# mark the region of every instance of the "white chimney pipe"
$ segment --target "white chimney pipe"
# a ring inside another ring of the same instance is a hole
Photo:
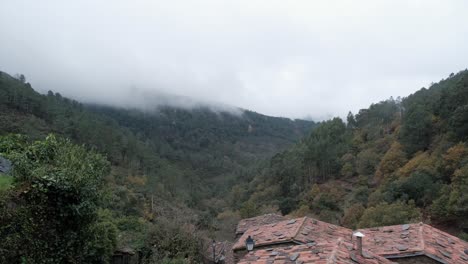
[[[362,240],[365,235],[360,232],[356,232],[352,235],[355,237],[356,237],[357,241],[357,251],[360,256],[362,256]]]

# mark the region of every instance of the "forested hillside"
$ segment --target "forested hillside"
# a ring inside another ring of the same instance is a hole
[[[24,77],[14,77],[0,72],[0,153],[13,161],[15,177],[0,175],[0,190],[3,227],[0,232],[11,237],[3,246],[5,259],[18,259],[14,248],[29,241],[28,237],[55,235],[60,236],[55,227],[62,225],[60,218],[76,214],[76,210],[86,210],[87,214],[73,219],[75,227],[86,227],[86,230],[69,230],[70,250],[84,250],[83,258],[104,262],[115,248],[129,247],[138,251],[144,261],[170,263],[169,259],[200,260],[204,239],[233,239],[233,228],[240,218],[278,211],[295,216],[311,215],[320,219],[353,228],[423,221],[430,223],[466,239],[468,230],[468,71],[463,71],[402,99],[390,99],[361,110],[356,114],[349,113],[346,121],[336,118],[316,124],[308,121],[269,117],[248,111],[224,112],[201,107],[188,110],[165,106],[142,110],[83,104],[50,91],[45,95],[35,92]],[[42,246],[50,247],[53,252],[59,246],[46,244],[21,254],[30,259],[48,257],[41,253]],[[36,208],[49,208],[52,203],[57,210],[41,210],[41,221],[38,225],[28,222]],[[78,242],[94,232],[104,235],[105,243],[86,238],[85,245]],[[55,197],[72,202],[72,206],[57,207]],[[58,252],[57,261],[71,256]],[[82,170],[71,178],[61,176]],[[20,235],[11,230],[25,229]],[[84,184],[83,179],[91,179],[91,184]],[[58,218],[57,223],[45,221]]]
[[[50,132],[61,138],[69,138],[74,144],[83,144],[86,148],[103,154],[110,161],[110,174],[105,176],[105,199],[101,207],[109,211],[103,213],[108,224],[114,225],[118,231],[118,248],[127,246],[141,251],[155,259],[174,258],[191,256],[196,258],[198,253],[198,239],[219,236],[220,225],[216,216],[230,206],[227,196],[233,184],[251,181],[255,172],[262,162],[296,142],[314,127],[314,122],[264,116],[254,112],[240,110],[233,113],[222,111],[214,111],[204,107],[187,110],[171,107],[159,107],[145,110],[117,108],[97,105],[87,105],[71,100],[51,91],[44,95],[37,93],[23,76],[16,77],[0,72],[0,136],[13,133],[27,136],[26,141],[43,140]],[[3,142],[18,141],[15,137],[2,138]],[[2,176],[2,181],[10,181]],[[174,241],[174,237],[178,237],[179,241]]]
[[[468,225],[468,71],[464,70],[402,99],[391,99],[374,104],[354,115],[350,112],[346,121],[336,118],[323,122],[299,143],[287,150],[275,155],[253,181],[240,185],[249,190],[242,196],[246,215],[253,214],[258,207],[277,208],[285,214],[313,216],[352,228],[396,224],[406,222],[425,221],[467,239]],[[237,188],[232,193],[239,193]]]

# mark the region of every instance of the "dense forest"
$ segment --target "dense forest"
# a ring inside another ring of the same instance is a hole
[[[345,120],[338,118],[322,122],[307,136],[291,148],[275,155],[263,169],[252,181],[243,183],[233,190],[233,194],[244,190],[241,208],[246,216],[254,215],[258,208],[268,208],[296,216],[311,215],[320,219],[353,228],[378,226],[420,221],[431,223],[466,240],[468,235],[468,71],[464,70],[404,98],[390,99],[373,105],[354,114],[350,112]]]
[[[102,263],[115,248],[130,248],[138,252],[149,263],[181,259],[199,260],[204,240],[224,239],[232,235],[231,228],[220,215],[237,204],[231,197],[231,187],[240,182],[249,182],[273,155],[288,148],[308,133],[315,126],[315,122],[272,117],[245,110],[228,112],[201,106],[190,110],[164,106],[142,110],[83,104],[51,91],[44,95],[35,91],[21,74],[15,77],[0,71],[0,155],[12,160],[14,168],[12,176],[0,175],[0,192],[3,197],[0,207],[2,211],[0,234],[8,239],[2,240],[2,261],[13,263],[23,261],[30,263],[68,262],[72,254],[82,251],[83,261],[91,263]],[[34,237],[42,237],[47,240],[55,240],[56,244],[29,244],[30,251],[19,252],[14,250]],[[99,243],[89,237],[94,231],[107,243]],[[71,171],[84,174],[69,179],[61,177]],[[39,223],[28,222],[31,216],[39,212],[43,214],[38,219]],[[85,210],[83,218],[63,217],[67,215],[76,216],[76,211]],[[57,206],[58,202],[63,204],[63,211],[44,209]],[[66,226],[82,227],[65,233]],[[64,222],[62,233],[53,229]],[[42,251],[43,247],[49,248],[50,258]],[[70,247],[59,250],[66,240]],[[94,167],[95,175],[86,166]],[[88,185],[81,185],[81,181],[89,181]],[[58,220],[48,224],[47,219]],[[88,243],[77,243],[85,239]]]
[[[0,72],[0,156],[11,161],[14,169],[6,175],[0,174],[0,222],[2,261],[10,263],[33,263],[70,262],[72,255],[81,254],[81,260],[90,263],[105,263],[116,248],[133,248],[146,263],[179,263],[200,261],[205,240],[232,240],[234,227],[239,219],[277,211],[294,217],[307,215],[352,228],[397,224],[406,222],[425,221],[467,240],[468,229],[468,71],[464,70],[404,98],[390,99],[375,104],[354,114],[349,113],[346,120],[336,118],[318,123],[309,121],[270,117],[246,110],[231,112],[213,110],[207,107],[198,107],[190,110],[164,106],[141,110],[79,103],[51,91],[44,95],[34,91],[23,75],[14,77]],[[24,244],[31,250],[16,251]]]

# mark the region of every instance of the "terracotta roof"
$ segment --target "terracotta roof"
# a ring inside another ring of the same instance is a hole
[[[364,234],[363,243],[363,256],[358,255],[353,248],[353,231],[349,229],[330,224],[308,217],[281,221],[276,223],[250,227],[244,233],[232,247],[234,251],[245,250],[245,241],[249,235],[255,240],[255,247],[253,252],[249,252],[242,258],[240,263],[356,263],[392,263],[391,260],[418,256],[425,256],[441,263],[468,264],[468,242],[462,240],[426,224],[409,224],[363,229],[357,230]]]
[[[235,263],[234,258],[232,247],[233,245],[232,243],[226,242],[225,256],[224,263],[227,264],[233,264]]]
[[[237,226],[236,231],[236,235],[240,235],[244,233],[245,231],[251,227],[264,225],[269,224],[271,224],[282,221],[286,219],[284,216],[277,214],[267,214],[263,215],[250,218],[240,220]]]
[[[319,242],[331,242],[340,237],[347,241],[350,241],[352,236],[352,230],[323,222],[312,218],[305,217],[295,219],[287,220],[271,224],[249,228],[239,239],[233,246],[233,250],[240,250],[245,249],[245,241],[249,235],[255,240],[255,247],[273,245],[283,243],[294,243],[299,244]]]
[[[410,224],[390,226],[375,228],[362,229],[360,230],[365,236],[363,240],[363,248],[390,259],[421,255],[424,255],[442,263],[468,263],[468,254],[464,251],[468,249],[468,243],[460,239],[428,225],[420,223],[418,224]]]
[[[341,237],[346,241],[351,241],[353,232],[352,230],[347,228],[331,224],[314,219],[313,218],[305,217],[304,223],[295,238],[295,240],[304,243],[312,242],[325,241],[331,242]]]
[[[261,264],[270,264],[279,263],[284,264],[288,263],[303,264],[307,263],[326,264],[358,263],[365,264],[388,264],[392,262],[384,258],[365,251],[361,257],[353,248],[352,244],[345,242],[343,238],[339,238],[332,242],[309,243],[304,245],[299,245],[277,248],[273,248],[253,251],[248,253],[240,260],[239,264],[248,264],[252,263]]]

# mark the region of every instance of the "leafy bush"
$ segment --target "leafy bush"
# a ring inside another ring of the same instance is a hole
[[[344,215],[342,219],[342,225],[349,228],[355,229],[358,225],[359,221],[363,214],[365,210],[365,208],[360,204],[354,204],[346,210]]]
[[[13,180],[13,178],[9,176],[5,175],[2,175],[0,172],[0,191],[4,191],[10,188],[12,184]]]
[[[360,228],[364,228],[380,226],[393,225],[415,222],[421,220],[421,214],[418,208],[416,208],[414,203],[415,202],[411,201],[408,203],[399,202],[391,204],[383,203],[378,205],[374,207],[367,208],[364,212],[360,220],[358,225]]]
[[[0,137],[0,153],[10,159],[14,166],[12,173],[14,180],[14,185],[0,202],[0,233],[2,238],[0,242],[1,253],[0,259],[4,263],[18,263],[22,261],[28,263],[106,263],[115,246],[116,234],[115,226],[107,219],[99,217],[99,204],[101,200],[101,191],[103,184],[103,176],[107,174],[109,170],[108,162],[99,154],[87,151],[84,147],[73,145],[69,141],[49,136],[45,140],[28,144],[13,137]]]
[[[146,246],[143,250],[146,263],[198,263],[201,259],[201,246],[199,242],[199,238],[193,227],[187,225],[181,226],[169,220],[159,219],[155,223],[150,229],[147,234],[146,242]]]

